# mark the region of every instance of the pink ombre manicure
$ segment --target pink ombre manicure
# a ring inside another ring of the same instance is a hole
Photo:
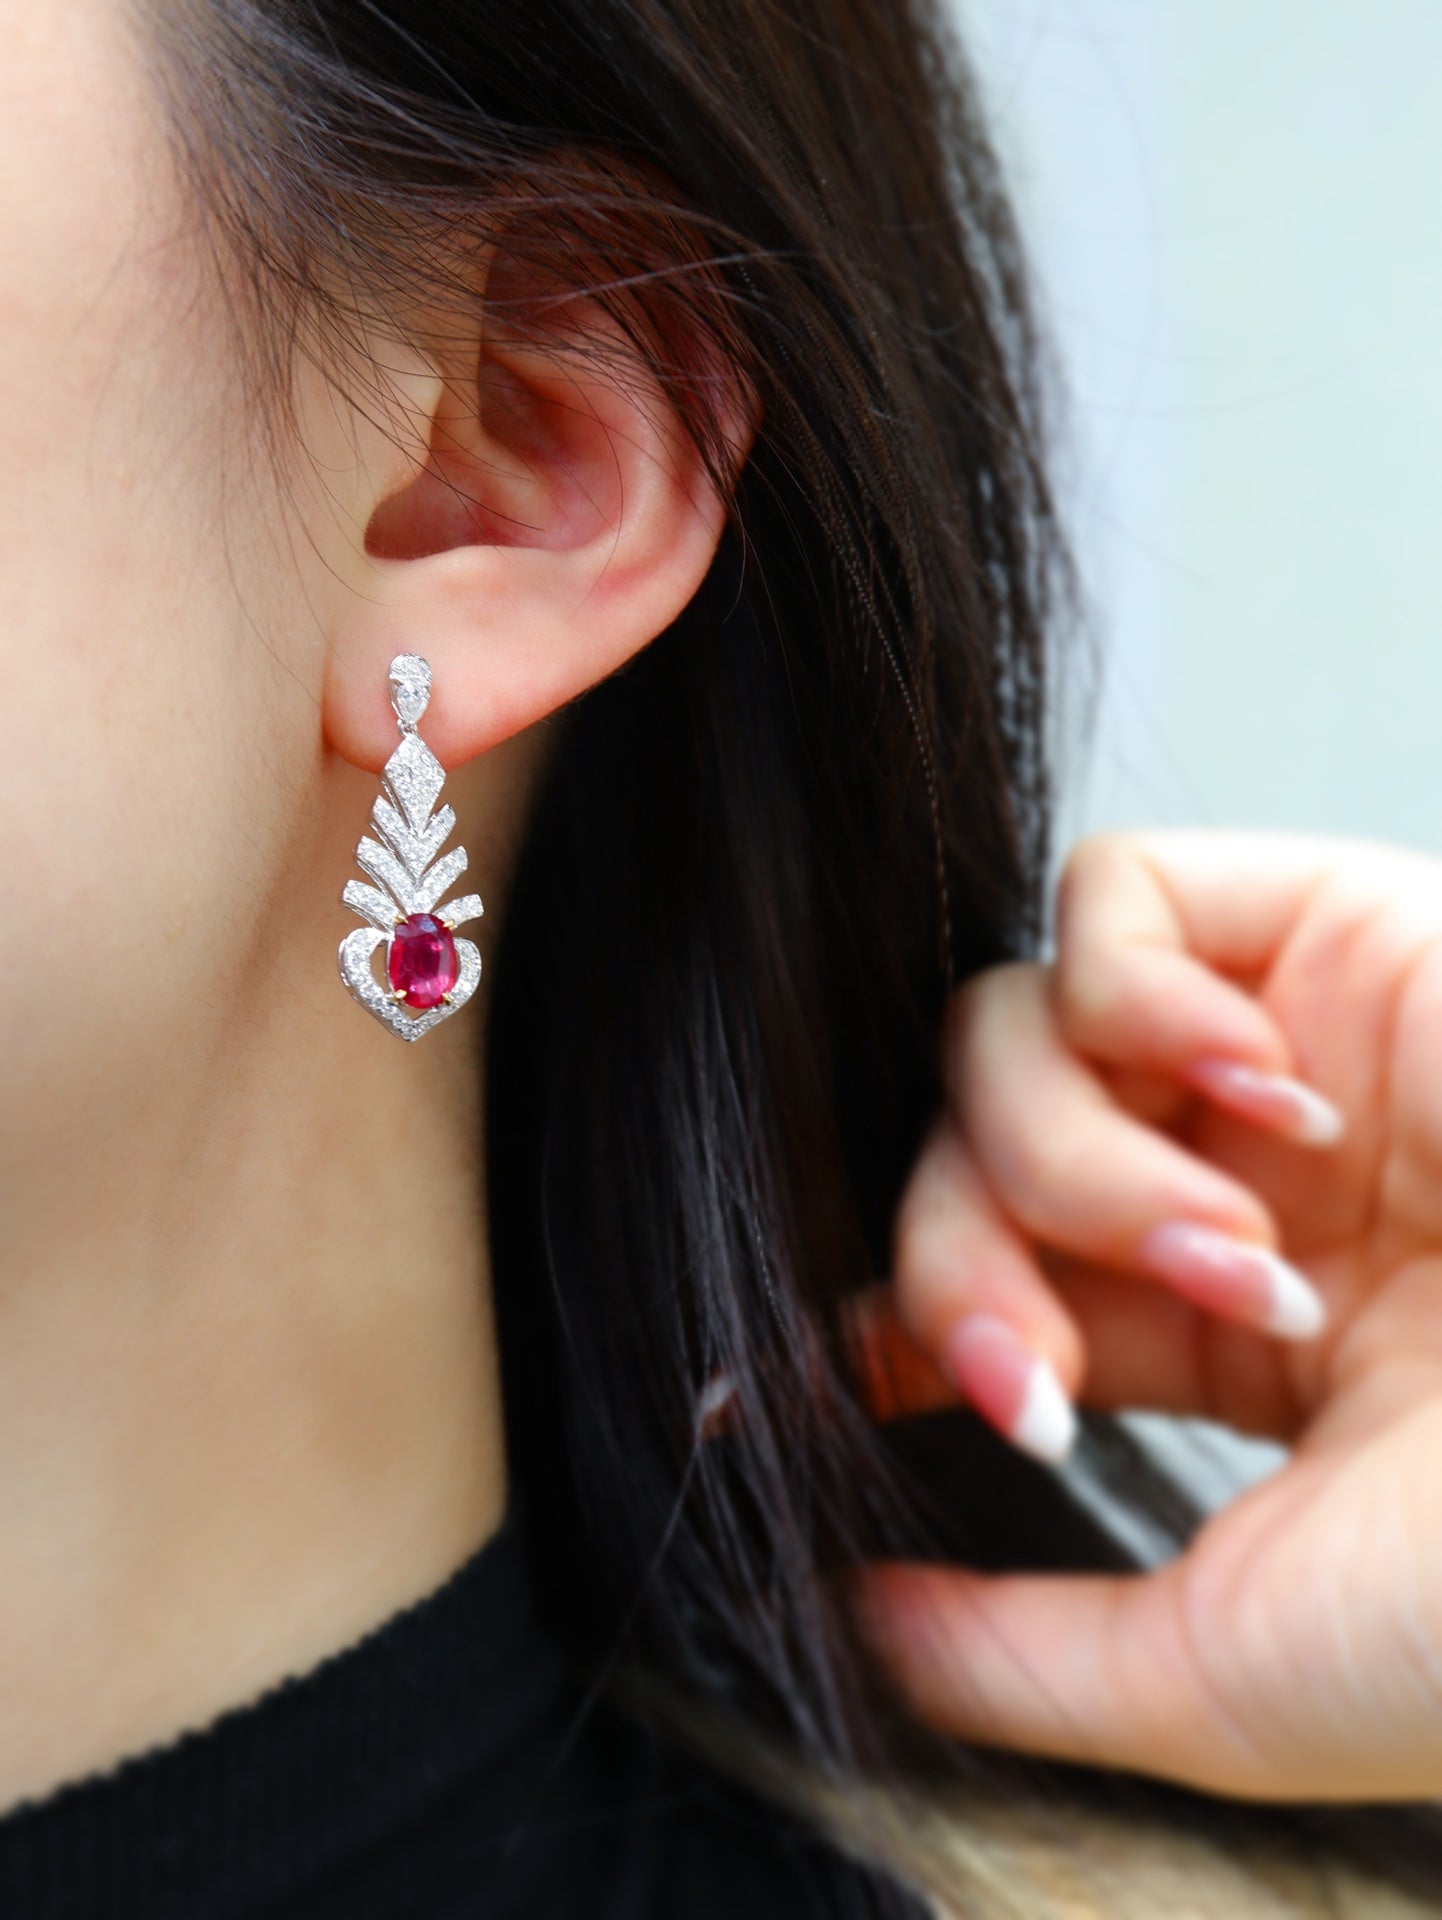
[[[976,1311],[962,1318],[945,1337],[940,1354],[941,1368],[965,1399],[1016,1446],[1047,1462],[1058,1463],[1070,1452],[1077,1432],[1076,1415],[1052,1366],[1032,1351],[1007,1323],[992,1315]]]
[[[1326,1321],[1326,1307],[1308,1279],[1270,1250],[1192,1222],[1170,1222],[1153,1229],[1143,1239],[1138,1250],[1140,1265],[1200,1308],[1251,1324],[1284,1338],[1300,1340],[1314,1336]]]
[[[1188,1070],[1187,1079],[1201,1093],[1219,1105],[1298,1144],[1318,1148],[1332,1147],[1341,1139],[1345,1124],[1341,1110],[1313,1088],[1296,1078],[1219,1058],[1197,1060]]]

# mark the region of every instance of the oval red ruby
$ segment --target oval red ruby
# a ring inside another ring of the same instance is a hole
[[[458,970],[455,946],[450,929],[434,915],[416,912],[397,922],[393,930],[388,959],[388,977],[393,990],[404,995],[406,1003],[417,1010],[435,1007],[455,984]]]

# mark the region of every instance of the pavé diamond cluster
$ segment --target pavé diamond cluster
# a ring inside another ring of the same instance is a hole
[[[367,923],[341,940],[338,956],[340,976],[353,997],[391,1031],[407,1041],[416,1040],[466,1003],[479,981],[482,960],[474,943],[455,936],[455,928],[483,913],[481,897],[471,893],[444,904],[440,898],[469,864],[464,846],[438,857],[456,822],[449,804],[433,812],[445,778],[443,768],[416,731],[430,699],[432,676],[428,663],[418,654],[402,654],[390,662],[389,681],[401,739],[384,767],[382,788],[370,816],[379,838],[361,837],[355,860],[375,884],[349,879],[342,892],[341,901]],[[384,941],[386,988],[376,978],[372,957]]]

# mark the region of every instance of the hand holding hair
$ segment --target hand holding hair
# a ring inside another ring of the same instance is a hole
[[[866,1570],[858,1587],[868,1627],[925,1717],[954,1734],[1259,1799],[1412,1799],[1442,1794],[1442,922],[1442,862],[1363,844],[1216,832],[1103,837],[1082,844],[1063,875],[1053,963],[994,969],[955,995],[944,1041],[949,1100],[913,1173],[897,1219],[893,1283],[860,1303],[856,1323],[881,1416],[964,1400],[1032,1452],[1059,1459],[1073,1438],[1072,1403],[1202,1416],[1288,1444],[1288,1461],[1211,1519],[1175,1561],[1138,1575],[1004,1575],[896,1564]]]

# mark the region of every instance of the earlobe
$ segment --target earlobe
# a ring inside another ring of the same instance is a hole
[[[674,620],[697,591],[714,555],[728,509],[660,382],[596,302],[574,297],[565,304],[565,327],[475,329],[434,383],[424,460],[400,488],[380,493],[366,520],[359,588],[336,608],[327,663],[325,720],[329,741],[347,760],[376,772],[394,742],[384,680],[389,660],[409,650],[426,656],[436,673],[429,741],[446,768],[455,767],[562,707],[625,663]],[[722,427],[740,462],[753,429],[739,409]]]

